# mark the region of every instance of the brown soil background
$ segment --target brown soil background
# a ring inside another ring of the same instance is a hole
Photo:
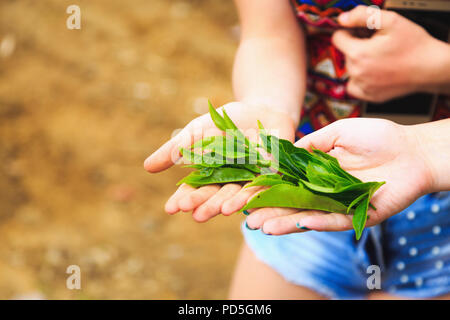
[[[237,17],[231,1],[103,0],[75,0],[17,1],[5,0],[0,2],[0,39],[13,39],[14,48],[0,57],[0,298],[93,299],[225,299],[231,274],[241,240],[239,226],[242,216],[225,217],[220,216],[205,224],[194,223],[189,212],[170,217],[163,212],[164,202],[175,189],[175,183],[188,172],[180,166],[154,176],[143,171],[142,162],[149,154],[169,138],[174,130],[182,127],[205,107],[203,96],[220,105],[233,99],[230,82],[232,62],[237,43],[234,33]],[[81,290],[67,290],[66,285],[66,268],[73,263],[81,268]],[[81,30],[68,30],[66,7],[77,3],[81,9]]]

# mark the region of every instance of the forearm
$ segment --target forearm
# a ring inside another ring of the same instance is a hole
[[[295,125],[299,123],[300,110],[306,85],[306,64],[305,41],[303,31],[297,21],[289,0],[235,0],[241,22],[241,42],[236,55],[233,73],[233,87],[236,99],[247,104],[265,106],[287,114],[291,117]]]
[[[436,121],[418,125],[412,126],[410,128],[414,133],[418,148],[419,156],[424,158],[430,177],[430,192],[446,191],[450,191],[450,119],[446,119],[444,120]]]
[[[450,45],[442,41],[436,39],[432,39],[429,46],[427,46],[427,52],[418,64],[420,64],[419,73],[417,75],[419,78],[418,85],[418,89],[421,89],[431,93],[439,93],[450,94]]]
[[[289,114],[296,125],[299,121],[301,104],[303,100],[306,84],[306,70],[305,53],[303,35],[301,33],[297,39],[291,37],[269,38],[253,38],[243,39],[236,55],[233,73],[233,87],[237,100],[252,104],[264,105]]]

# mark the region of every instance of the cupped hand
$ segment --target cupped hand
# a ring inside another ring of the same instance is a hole
[[[420,196],[430,192],[433,178],[430,172],[427,157],[412,126],[403,126],[387,120],[379,119],[352,118],[337,121],[322,129],[308,135],[298,141],[295,145],[311,150],[312,146],[323,151],[338,159],[341,166],[350,173],[365,182],[372,181],[383,181],[387,182],[374,194],[371,202],[378,210],[369,208],[367,226],[375,225],[406,208]],[[342,231],[352,229],[352,215],[314,211],[302,211],[297,209],[275,208],[264,208],[253,211],[247,218],[247,223],[250,228],[260,228],[266,233],[277,235],[299,232],[303,232],[309,229],[319,231]]]
[[[193,218],[199,222],[204,222],[221,213],[229,215],[241,209],[252,195],[259,191],[261,187],[242,188],[242,184],[230,183],[223,185],[210,185],[194,188],[186,184],[182,184],[166,203],[165,209],[168,214],[174,214],[180,211],[187,212],[193,211]],[[279,137],[292,141],[294,140],[295,128],[293,121],[287,113],[275,111],[275,109],[261,106],[254,106],[238,102],[233,102],[222,106],[219,110],[224,108],[237,127],[252,140],[257,139],[257,120],[261,121],[266,129],[279,133]],[[188,147],[196,141],[209,136],[222,135],[221,131],[216,128],[208,112],[193,120],[174,137],[167,142],[144,161],[144,168],[151,173],[160,172],[170,167],[180,159],[179,147]]]

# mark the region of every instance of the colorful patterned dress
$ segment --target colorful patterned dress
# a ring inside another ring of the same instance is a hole
[[[291,0],[298,18],[306,28],[307,34],[308,62],[307,90],[302,110],[301,121],[296,134],[297,139],[342,118],[357,117],[361,115],[364,102],[347,95],[346,86],[348,75],[346,71],[344,55],[331,43],[331,35],[339,26],[336,19],[341,12],[348,11],[359,5],[375,5],[382,8],[384,0]],[[434,119],[450,117],[450,110],[449,99],[439,99]]]

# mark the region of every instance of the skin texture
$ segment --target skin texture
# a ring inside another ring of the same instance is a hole
[[[411,93],[419,91],[450,93],[450,73],[441,71],[450,69],[450,45],[432,37],[420,26],[392,11],[379,10],[381,26],[370,38],[360,38],[356,36],[349,30],[337,30],[332,37],[332,43],[345,54],[347,71],[349,75],[347,90],[349,94],[366,101],[381,102]],[[375,16],[374,11],[369,9],[365,6],[359,6],[350,11],[342,14],[338,18],[339,23],[346,28],[367,28],[368,19]]]
[[[372,226],[381,222],[404,209],[422,195],[432,192],[450,189],[449,180],[450,171],[447,164],[450,159],[450,120],[443,120],[428,124],[412,126],[402,126],[388,120],[376,119],[353,118],[338,121],[299,140],[296,145],[307,149],[316,148],[328,153],[338,159],[342,167],[350,173],[363,181],[387,181],[384,185],[377,191],[371,201],[377,210],[369,209],[367,226]],[[277,235],[306,231],[296,227],[297,224],[312,230],[321,231],[342,231],[352,229],[352,216],[335,213],[324,213],[317,211],[302,211],[294,209],[270,208],[255,209],[247,218],[247,223],[250,228],[256,229],[260,228],[266,233]]]
[[[270,267],[261,262],[254,254],[248,246],[244,244],[241,250],[231,284],[229,294],[229,298],[233,300],[245,300],[249,299],[260,300],[258,299],[267,300],[300,299],[326,299],[326,298],[307,288],[295,285],[287,281],[280,275]]]

